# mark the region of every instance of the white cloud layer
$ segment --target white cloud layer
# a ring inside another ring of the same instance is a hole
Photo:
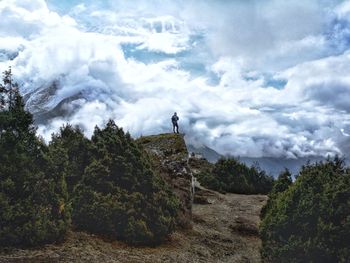
[[[49,5],[43,0],[1,0],[0,8],[0,71],[11,65],[27,102],[27,107],[34,113],[39,125],[39,133],[49,140],[51,133],[67,122],[80,125],[90,136],[95,125],[102,125],[111,119],[135,136],[171,131],[170,117],[175,110],[180,115],[180,128],[189,142],[198,146],[204,144],[222,153],[253,157],[285,157],[290,158],[336,154],[348,154],[350,147],[349,135],[350,131],[350,54],[348,50],[350,35],[350,5],[348,1],[342,2],[322,0],[300,4],[296,1],[200,1],[120,1],[88,2],[68,7],[69,2],[52,0]],[[64,11],[51,11],[60,4],[65,6]]]

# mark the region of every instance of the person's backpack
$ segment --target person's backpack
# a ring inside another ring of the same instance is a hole
[[[171,119],[173,123],[174,122],[177,122],[178,118],[177,116],[173,115]]]

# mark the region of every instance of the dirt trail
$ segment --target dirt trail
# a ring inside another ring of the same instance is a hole
[[[133,262],[183,262],[247,262],[251,263],[260,262],[259,248],[261,242],[257,234],[257,228],[259,221],[259,213],[267,198],[261,195],[253,195],[221,194],[201,189],[197,194],[203,202],[208,201],[209,204],[193,204],[193,229],[185,231],[179,231],[173,234],[168,242],[158,247],[153,248],[145,247],[140,248],[130,247],[120,242],[110,242],[93,235],[79,232],[70,232],[65,242],[57,245],[48,245],[40,249],[22,250],[0,250],[0,263],[24,262],[28,263],[35,262],[45,263],[64,262]]]

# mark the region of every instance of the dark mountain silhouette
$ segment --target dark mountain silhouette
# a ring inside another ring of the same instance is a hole
[[[239,160],[243,162],[249,166],[254,165],[259,165],[259,167],[275,177],[282,171],[286,168],[294,175],[298,173],[303,164],[307,164],[308,162],[312,163],[326,159],[320,156],[314,156],[306,158],[289,159],[283,158],[266,157],[256,158],[248,157],[244,157],[234,156],[239,158]],[[192,145],[188,144],[187,146],[189,152],[199,153],[210,162],[215,163],[220,157],[225,157],[214,150],[206,146],[196,147]]]

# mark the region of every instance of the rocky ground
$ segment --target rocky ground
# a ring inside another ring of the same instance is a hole
[[[232,263],[239,262],[260,262],[259,250],[261,243],[258,234],[259,213],[267,198],[266,196],[256,195],[221,194],[201,188],[196,193],[195,201],[202,204],[193,204],[193,229],[175,232],[165,244],[157,247],[131,247],[119,242],[106,240],[93,235],[80,232],[70,232],[66,240],[62,244],[48,245],[43,248],[26,250],[14,249],[1,249],[0,254],[0,262],[23,262],[27,263],[38,262],[42,263],[67,262],[151,262],[228,262]]]

